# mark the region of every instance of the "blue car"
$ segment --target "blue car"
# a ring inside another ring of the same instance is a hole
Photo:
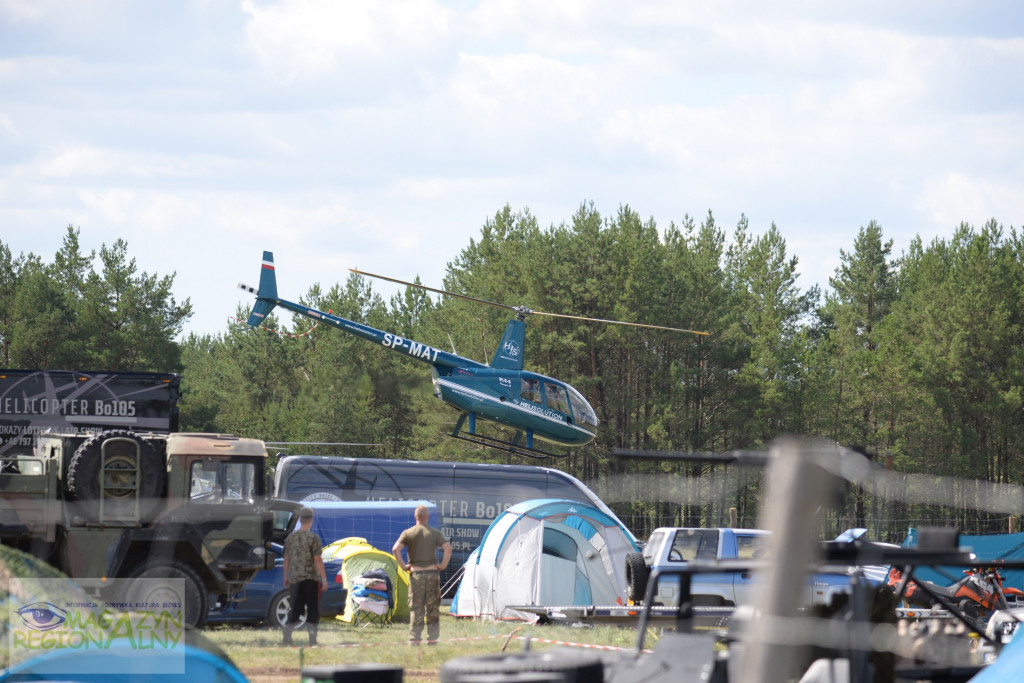
[[[274,569],[260,571],[231,604],[221,609],[211,608],[207,622],[212,625],[227,623],[263,623],[274,628],[281,628],[285,623],[290,607],[289,591],[284,585],[283,558],[278,554]],[[342,567],[342,560],[324,559],[327,582],[327,589],[321,593],[321,620],[344,613],[347,597],[347,590],[342,583],[335,580]],[[299,625],[305,624],[306,614],[300,616]]]

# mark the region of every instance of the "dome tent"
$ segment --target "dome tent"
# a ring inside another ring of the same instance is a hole
[[[324,559],[334,558],[342,560],[342,568],[337,575],[336,580],[342,580],[348,592],[348,596],[344,613],[338,616],[340,620],[351,623],[355,618],[353,580],[369,571],[383,569],[388,575],[391,581],[394,603],[392,617],[399,620],[408,620],[409,616],[408,602],[409,574],[400,567],[392,554],[374,547],[363,538],[349,537],[335,541],[324,548],[323,555]]]
[[[555,499],[537,499],[522,502],[507,509],[489,526],[479,546],[468,558],[459,587],[450,608],[451,615],[500,618],[517,617],[511,606],[624,605],[626,587],[624,559],[627,553],[638,550],[635,539],[619,520],[595,507],[578,501]]]

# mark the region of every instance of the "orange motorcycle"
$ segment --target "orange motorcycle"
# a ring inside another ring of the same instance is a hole
[[[1003,586],[1003,577],[995,567],[976,567],[964,570],[965,577],[950,586],[942,586],[929,581],[909,581],[904,588],[901,598],[907,605],[930,608],[943,602],[935,596],[940,596],[956,607],[964,616],[974,620],[990,617],[995,611],[1018,605],[1024,605],[1024,592],[1016,588]],[[888,574],[888,584],[897,590],[902,580],[902,572],[894,566]]]

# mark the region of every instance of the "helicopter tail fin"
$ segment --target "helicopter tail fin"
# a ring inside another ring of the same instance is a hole
[[[523,357],[525,337],[525,325],[522,320],[512,319],[508,323],[505,331],[491,364],[492,369],[522,370],[524,361]]]
[[[245,290],[256,294],[257,300],[246,323],[254,328],[262,324],[268,315],[272,312],[276,305],[277,295],[276,276],[272,252],[264,250],[259,287],[254,293],[251,287],[240,285]]]

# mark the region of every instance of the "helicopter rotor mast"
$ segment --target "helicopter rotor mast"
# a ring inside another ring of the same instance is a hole
[[[708,336],[708,332],[663,326],[582,316],[536,311],[524,306],[513,306],[494,302],[459,293],[452,292],[372,273],[350,268],[351,272],[361,275],[376,278],[394,283],[417,288],[447,296],[469,300],[481,304],[512,311],[518,320],[524,320],[528,316],[532,314],[543,316],[620,325],[685,333]]]

